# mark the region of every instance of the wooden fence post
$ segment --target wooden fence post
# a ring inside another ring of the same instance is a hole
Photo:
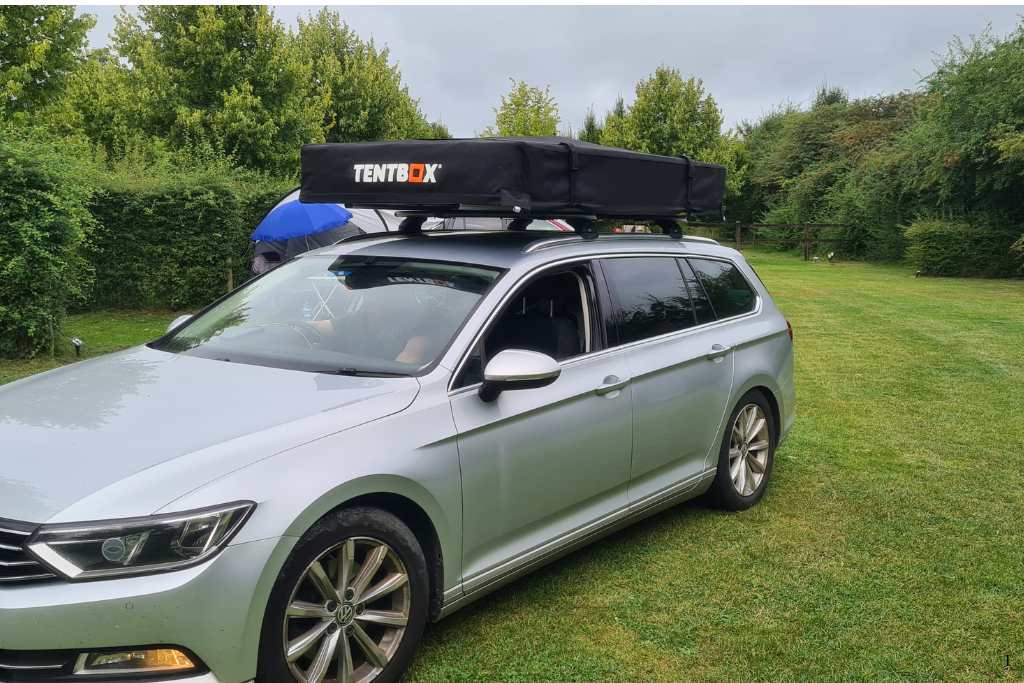
[[[228,257],[227,266],[227,292],[233,291],[234,287],[233,260],[231,257]]]
[[[803,257],[805,261],[810,260],[811,247],[810,242],[810,225],[804,225],[803,232]]]
[[[738,222],[736,222],[735,227],[735,246],[736,250],[740,250],[742,245],[741,238],[741,224]]]

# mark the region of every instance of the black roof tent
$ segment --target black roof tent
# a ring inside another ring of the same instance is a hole
[[[564,218],[578,230],[586,232],[595,219],[624,218],[655,221],[674,234],[681,234],[676,219],[700,216],[721,217],[725,188],[725,167],[680,157],[667,157],[596,145],[567,138],[487,138],[304,145],[302,149],[301,202],[339,202],[351,207],[384,208],[404,212],[410,231],[415,232],[422,218],[479,215],[520,218],[509,227],[516,229],[537,218]]]

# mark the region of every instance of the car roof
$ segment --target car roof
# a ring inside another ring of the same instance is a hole
[[[559,258],[568,255],[615,251],[656,251],[677,252],[695,247],[698,252],[709,253],[731,251],[706,238],[685,237],[680,240],[663,235],[628,234],[604,235],[589,239],[574,234],[538,231],[429,231],[413,236],[380,233],[353,238],[310,253],[315,254],[372,256],[432,260],[475,264],[507,269],[525,260],[543,260]]]

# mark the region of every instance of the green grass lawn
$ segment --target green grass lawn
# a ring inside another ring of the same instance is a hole
[[[430,628],[411,675],[413,681],[508,681],[983,680],[1024,677],[1024,282],[914,278],[906,268],[856,264],[807,263],[789,256],[754,253],[749,258],[794,326],[797,352],[798,418],[789,439],[778,452],[773,482],[760,506],[740,514],[726,514],[689,503],[633,526],[507,587]],[[89,353],[103,352],[158,336],[173,313],[120,313],[73,316],[68,331],[87,339]],[[0,382],[49,367],[48,362],[0,363]]]

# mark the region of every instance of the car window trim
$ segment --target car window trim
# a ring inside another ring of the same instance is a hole
[[[683,283],[683,288],[690,303],[693,322],[691,326],[696,326],[698,323],[695,300],[692,295],[690,286],[682,267],[681,262],[685,259],[675,258],[674,261]]]
[[[712,314],[716,320],[720,319],[717,308],[711,298],[709,293],[696,269],[693,266],[689,258],[684,257],[679,260],[683,262],[692,274],[695,282],[701,289],[707,302],[711,309]],[[682,265],[680,265],[680,270],[682,273]],[[684,273],[684,281],[687,279]],[[694,313],[696,317],[696,311]]]
[[[606,273],[601,259],[593,259],[591,263],[595,276],[600,278],[597,295],[601,304],[600,327],[604,342],[604,348],[610,348],[619,345],[618,329],[615,325],[612,317],[616,303],[609,286]],[[614,336],[614,343],[610,336],[609,329]]]
[[[449,396],[461,395],[479,387],[482,381],[454,388],[455,381],[463,369],[473,349],[478,342],[482,334],[491,324],[498,312],[502,310],[511,296],[519,290],[528,279],[545,270],[572,263],[589,261],[599,268],[599,261],[603,259],[625,257],[661,257],[666,256],[682,258],[694,257],[726,262],[738,268],[734,260],[723,256],[685,253],[668,255],[664,252],[607,252],[570,257],[547,263],[540,264],[523,274],[515,286],[506,293],[492,310],[462,354],[449,379],[447,386]],[[616,340],[614,346],[609,339],[602,349],[586,354],[582,354],[559,362],[560,366],[564,367],[593,358],[634,348],[644,344],[660,342],[671,337],[693,334],[748,318],[756,317],[763,311],[763,299],[759,291],[754,287],[755,307],[749,312],[716,320],[649,338],[621,344]]]
[[[582,277],[570,269],[564,271],[576,277],[579,284],[585,327],[591,328],[593,324],[593,317],[600,311],[597,300],[598,292],[589,293]],[[478,332],[457,365],[448,384],[448,392],[459,391],[466,388],[478,386],[483,382],[476,382],[463,386],[455,387],[456,382],[473,351],[486,335]],[[541,272],[537,270],[524,275],[511,291],[504,296],[495,310],[503,312],[517,293],[538,279],[532,274]],[[488,332],[497,319],[493,310],[480,329]],[[588,356],[604,348],[603,341],[600,349],[593,349],[561,362],[560,364],[581,356]],[[594,341],[591,334],[589,339],[585,341],[592,348]],[[593,279],[593,267],[591,267],[591,278]],[[545,276],[559,275],[555,272]]]
[[[693,310],[695,325],[701,324],[697,315],[696,300],[693,295],[690,285],[690,279],[686,271],[688,270],[697,286],[703,294],[711,311],[713,317],[716,321],[720,319],[707,291],[703,284],[697,276],[689,262],[689,258],[684,256],[676,259],[680,272],[682,275],[692,302],[694,302]]]
[[[685,276],[678,262],[684,258],[673,255],[665,255],[660,257],[671,260],[675,266],[683,285],[683,289],[687,297],[691,304],[691,310],[692,324],[672,331],[635,340],[633,341],[643,341],[668,334],[672,334],[686,330],[696,326],[698,323],[695,310],[692,306],[693,302]],[[607,276],[602,266],[602,272],[605,278],[606,285],[615,311],[619,311],[621,306],[617,295],[607,281]],[[615,322],[613,317],[608,321],[614,326],[617,339],[621,339],[619,327]]]
[[[581,276],[577,272],[570,270],[569,272],[576,278],[580,293],[584,327],[584,353],[589,353],[593,351],[592,322],[591,297],[588,293],[586,284]]]
[[[710,260],[699,256],[684,256],[688,266],[693,272],[697,282],[702,288],[716,318],[717,319],[727,319],[733,317],[737,317],[746,313],[736,314],[732,316],[721,317],[705,286],[697,270],[689,261],[694,260]],[[739,267],[733,262],[726,260],[732,266],[751,292],[757,297],[759,297],[758,291],[750,282]],[[721,261],[726,259],[717,259]]]

